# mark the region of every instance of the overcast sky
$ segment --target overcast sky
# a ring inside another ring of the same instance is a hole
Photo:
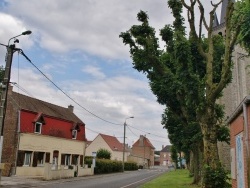
[[[26,30],[31,30],[32,34],[28,36],[19,36],[20,43],[16,46],[22,49],[32,62],[57,85],[75,101],[71,100],[55,87],[22,56],[15,52],[12,68],[11,81],[17,83],[22,89],[14,88],[14,90],[23,94],[65,107],[73,104],[75,113],[86,125],[86,136],[88,140],[92,140],[100,133],[116,136],[122,143],[123,137],[123,123],[127,117],[134,116],[134,119],[127,119],[126,142],[131,145],[142,135],[146,135],[158,151],[162,146],[170,144],[166,131],[161,124],[161,116],[165,107],[158,104],[148,85],[148,81],[144,75],[134,70],[129,53],[129,48],[123,44],[119,34],[129,29],[132,25],[137,24],[136,15],[141,10],[148,12],[151,25],[156,28],[156,32],[166,24],[171,24],[173,20],[172,14],[167,4],[167,0],[44,0],[0,0],[0,43],[7,44],[10,38],[17,35]],[[5,65],[5,58],[6,48],[0,45],[0,64]]]

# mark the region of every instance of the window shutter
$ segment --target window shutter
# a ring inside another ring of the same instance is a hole
[[[65,165],[65,154],[62,154],[61,157],[61,165]]]
[[[33,157],[33,162],[32,166],[35,167],[37,167],[38,153],[39,152],[34,152]]]
[[[50,153],[46,153],[45,162],[48,163],[50,162]]]

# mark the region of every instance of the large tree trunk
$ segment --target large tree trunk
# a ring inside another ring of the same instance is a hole
[[[193,180],[192,184],[199,184],[201,179],[201,172],[200,174],[201,168],[200,170],[201,163],[200,165],[201,161],[201,150],[200,152],[199,148],[196,148],[191,151],[191,156],[193,156],[189,158],[191,159],[190,163],[192,163],[192,169],[190,169],[190,171],[193,175]]]
[[[203,109],[203,112],[199,112],[199,120],[203,137],[203,165],[202,174],[203,172],[202,179],[203,177],[202,182],[204,188],[214,188],[214,186],[209,183],[213,181],[215,182],[219,181],[220,182],[224,181],[218,178],[220,177],[214,176],[212,176],[218,172],[220,173],[223,168],[222,168],[219,157],[217,143],[217,130],[216,121],[214,117],[214,105],[211,105],[211,102],[209,106],[208,104],[207,107]],[[212,179],[210,178],[213,177]]]

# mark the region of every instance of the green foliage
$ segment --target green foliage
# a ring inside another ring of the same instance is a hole
[[[223,125],[224,126],[219,126],[217,129],[217,137],[218,141],[225,142],[228,144],[230,144],[230,130],[227,126]]]
[[[137,163],[133,162],[125,162],[124,165],[124,170],[127,171],[138,170],[138,166]]]
[[[240,0],[242,1],[237,1],[235,4],[235,9],[234,14],[232,20],[232,25],[235,26],[235,31],[237,28],[240,22],[241,27],[240,28],[240,33],[238,37],[238,43],[248,51],[249,54],[250,52],[250,28],[249,30],[250,22],[250,4],[249,0]]]
[[[96,159],[96,166],[94,170],[94,173],[97,174],[111,173],[116,172],[122,172],[123,168],[122,170],[122,162],[120,161],[116,161],[105,159]]]
[[[216,168],[218,169],[213,169],[209,166],[205,166],[204,169],[203,184],[206,185],[206,188],[215,188],[219,187],[224,188],[229,188],[231,187],[228,181],[231,178],[228,178],[228,172],[222,167]]]
[[[123,171],[122,162],[120,161],[104,159],[98,159],[97,157],[96,161],[95,174],[103,174],[108,173],[121,172]],[[124,165],[124,170],[130,171],[137,170],[138,170],[138,165],[136,163],[132,162],[125,162]],[[91,167],[92,163],[92,161],[93,157],[89,156],[85,156],[84,162],[89,166],[87,167]]]
[[[85,164],[89,166],[87,167],[90,168],[92,164],[92,161],[93,157],[91,156],[85,156],[84,161]]]
[[[177,163],[178,161],[178,152],[175,146],[173,145],[172,144],[170,151],[171,149],[171,158],[173,162]]]
[[[2,66],[0,66],[0,83],[3,82],[4,78],[5,68]]]
[[[99,149],[96,154],[96,157],[100,159],[111,159],[111,152],[105,149]]]
[[[211,35],[207,38],[203,36],[196,35],[194,22],[192,26],[192,19],[194,20],[192,9],[197,1],[193,2],[189,10],[189,20],[191,27],[189,38],[186,36],[184,23],[184,19],[182,15],[183,1],[168,0],[168,6],[172,9],[172,13],[175,19],[172,25],[167,25],[160,31],[160,35],[166,46],[163,50],[159,48],[158,41],[156,37],[154,28],[149,26],[148,16],[146,12],[140,11],[137,16],[140,25],[134,25],[127,31],[120,34],[124,44],[130,46],[130,52],[133,63],[135,69],[146,74],[152,91],[157,96],[157,100],[161,105],[166,105],[166,109],[162,117],[162,123],[168,131],[171,142],[177,151],[183,151],[187,153],[192,150],[198,150],[201,148],[203,135],[201,132],[201,127],[206,131],[212,131],[217,133],[217,140],[227,140],[226,131],[218,122],[222,120],[224,115],[222,106],[216,104],[216,100],[222,96],[222,90],[231,80],[231,63],[230,55],[232,48],[228,49],[228,44],[221,35]],[[214,129],[204,129],[205,125]],[[211,143],[215,143],[210,140],[205,140]],[[210,139],[209,136],[203,139]],[[230,41],[230,36],[226,38]],[[209,134],[205,132],[204,135]]]

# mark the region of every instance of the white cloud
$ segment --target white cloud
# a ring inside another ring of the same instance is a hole
[[[94,66],[88,65],[84,67],[83,67],[82,71],[85,73],[87,73],[96,78],[97,79],[104,79],[106,77],[104,73],[101,72],[100,68]]]
[[[80,49],[94,55],[111,58],[117,58],[128,57],[128,50],[123,46],[121,38],[118,37],[120,33],[129,29],[133,24],[137,24],[136,15],[140,10],[144,10],[148,12],[150,19],[154,27],[158,29],[163,27],[163,20],[169,23],[169,21],[173,20],[165,0],[153,1],[149,0],[125,1],[119,0],[100,1],[96,0],[86,1],[75,1],[73,2],[66,0],[55,1],[45,0],[42,3],[38,0],[31,1],[25,0],[17,1],[9,0],[9,6],[5,11],[14,15],[36,33],[36,37],[40,39],[39,43],[42,47],[55,52],[63,52],[74,49]]]

